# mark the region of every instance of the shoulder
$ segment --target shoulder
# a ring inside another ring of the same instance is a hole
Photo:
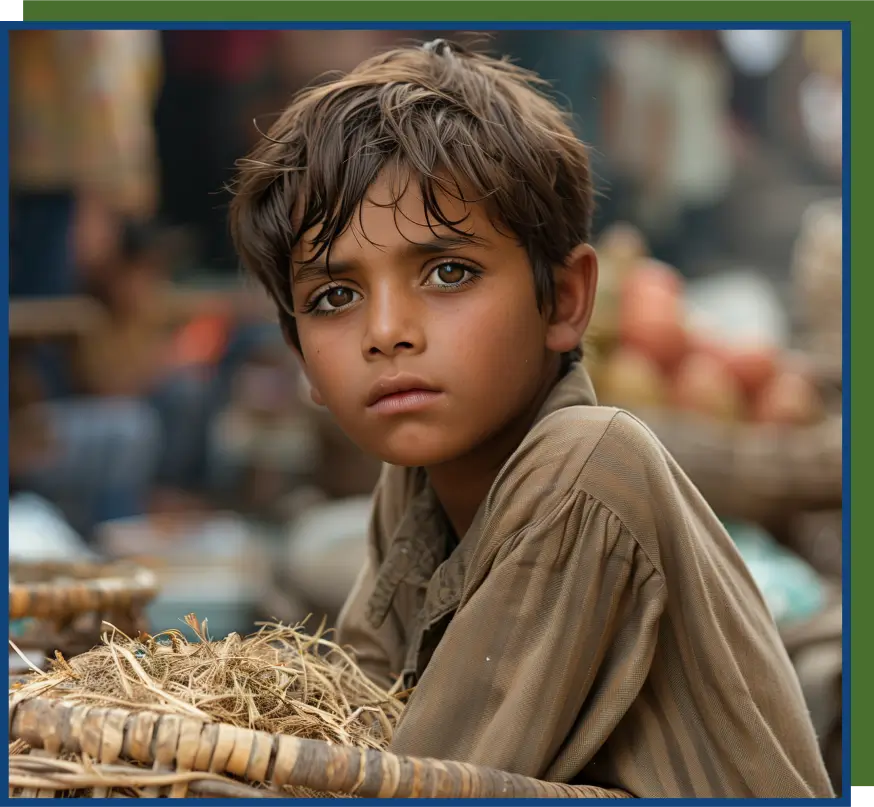
[[[563,408],[545,417],[535,424],[501,469],[492,486],[485,503],[486,517],[501,515],[522,525],[530,525],[547,518],[559,508],[562,502],[586,491],[583,482],[585,470],[614,421],[621,414],[619,410],[604,407],[586,406],[573,406]]]
[[[604,470],[623,474],[636,473],[663,463],[667,455],[659,440],[642,422],[626,411],[608,407],[590,406],[574,406],[564,408],[546,417],[535,425],[503,467],[490,494],[492,500],[511,494],[556,498],[574,490],[588,493],[596,498],[607,495],[612,486],[603,480]]]
[[[536,424],[501,470],[490,492],[486,505],[487,515],[504,514],[520,526],[551,522],[566,517],[572,507],[605,510],[611,520],[636,539],[658,533],[655,517],[681,496],[682,474],[652,431],[640,420],[624,410],[594,406],[574,406],[561,409]]]

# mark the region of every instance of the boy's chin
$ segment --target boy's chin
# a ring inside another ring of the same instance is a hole
[[[424,451],[412,450],[382,451],[377,455],[382,462],[401,467],[432,467],[454,460],[457,455],[450,453],[445,450]]]
[[[403,444],[393,445],[391,443],[373,447],[371,453],[378,457],[382,462],[403,467],[433,467],[453,460],[464,454],[464,448],[448,444],[446,440],[436,441],[411,440]]]

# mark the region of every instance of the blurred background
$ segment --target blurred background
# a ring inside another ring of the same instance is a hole
[[[154,630],[177,627],[186,612],[208,617],[211,633],[249,632],[257,619],[334,618],[363,559],[369,499],[379,468],[348,443],[325,412],[313,408],[266,298],[242,277],[227,234],[226,211],[234,164],[269,126],[295,90],[330,70],[345,70],[387,45],[431,39],[434,31],[89,31],[10,32],[10,558],[25,559],[134,558],[156,570],[162,590],[148,611]],[[486,34],[439,33],[514,60],[552,81],[558,101],[571,108],[580,137],[591,145],[598,197],[596,232],[602,263],[601,287],[587,357],[601,400],[636,411],[652,426],[722,517],[760,584],[799,672],[833,777],[840,776],[841,610],[841,268],[842,69],[840,31],[505,31]]]

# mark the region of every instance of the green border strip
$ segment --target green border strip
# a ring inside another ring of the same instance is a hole
[[[845,339],[849,337],[850,408],[853,413],[870,411],[873,385],[862,359],[861,343],[872,337],[872,319],[865,303],[874,299],[874,276],[864,268],[874,260],[870,225],[870,197],[860,191],[872,177],[874,162],[870,149],[863,147],[874,138],[874,118],[870,105],[865,103],[864,76],[874,73],[874,49],[871,38],[874,27],[874,9],[868,2],[849,9],[851,62],[849,67],[850,87],[850,171],[845,173],[851,187],[844,189],[844,199],[850,206],[850,299],[844,298],[850,309],[850,326],[845,326]],[[874,542],[865,539],[874,522],[874,500],[865,481],[872,468],[865,461],[874,451],[872,422],[865,417],[854,417],[845,433],[845,449],[850,448],[850,481],[844,485],[851,497],[849,518],[851,541],[850,564],[844,564],[844,577],[851,580],[851,627],[850,631],[851,677],[850,703],[851,721],[850,778],[852,786],[874,786],[874,688],[870,685],[874,674],[874,645],[870,640],[870,628],[866,626],[874,607],[874,588],[866,577],[874,567]]]

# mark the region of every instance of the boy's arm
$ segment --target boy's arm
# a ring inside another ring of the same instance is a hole
[[[574,492],[551,502],[549,514],[532,520],[524,508],[503,506],[487,526],[490,539],[498,538],[502,544],[479,585],[455,615],[416,688],[396,732],[391,748],[398,754],[453,759],[554,781],[571,782],[601,747],[634,702],[647,675],[655,649],[658,626],[665,602],[663,581],[614,514],[582,493]]]
[[[339,616],[337,630],[339,645],[351,648],[359,665],[372,681],[385,688],[390,688],[400,672],[401,636],[393,617],[390,613],[379,628],[373,628],[367,617],[367,607],[374,590],[376,577],[384,554],[401,517],[406,490],[403,469],[386,466],[375,489],[372,515],[368,533],[366,561]]]

